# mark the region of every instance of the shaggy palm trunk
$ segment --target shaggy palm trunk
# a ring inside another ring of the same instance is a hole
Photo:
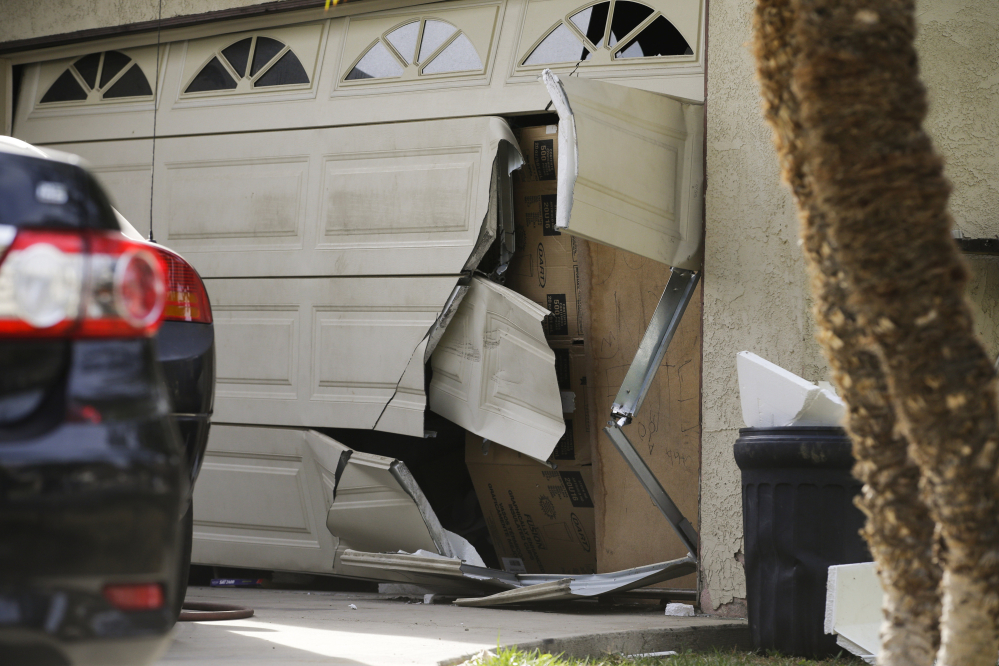
[[[925,93],[918,80],[913,0],[793,0],[792,73],[781,85],[794,93],[797,110],[781,112],[779,136],[787,164],[801,172],[806,215],[806,252],[817,265],[813,272],[820,287],[821,337],[826,349],[871,346],[881,363],[854,360],[837,367],[840,385],[850,390],[851,426],[860,456],[871,456],[858,468],[876,495],[877,485],[912,488],[913,479],[897,473],[905,468],[899,455],[880,456],[881,448],[901,447],[901,439],[883,440],[891,413],[920,471],[920,485],[941,539],[944,574],[939,662],[944,666],[992,666],[997,659],[996,622],[999,609],[999,551],[997,462],[999,440],[993,367],[973,332],[970,310],[962,296],[968,273],[951,238],[946,205],[949,192],[940,161],[921,125],[926,113]],[[906,537],[908,528],[897,513],[915,502],[909,495],[870,502],[872,534]],[[901,593],[920,565],[882,551],[884,578]],[[928,611],[930,605],[910,607],[911,617],[905,618],[905,594],[889,599],[889,609],[907,626]],[[869,443],[856,426],[875,422]],[[884,396],[885,380],[890,398],[879,409],[877,395]],[[828,307],[834,298],[845,299],[844,308]],[[852,373],[868,373],[859,383]],[[851,330],[846,340],[837,332]]]
[[[795,37],[795,13],[790,0],[758,0],[754,20],[754,44],[766,118],[772,127],[785,178],[795,196],[800,214],[803,247],[809,268],[819,340],[833,372],[834,380],[849,409],[846,423],[857,461],[854,473],[865,485],[859,505],[868,517],[865,532],[884,590],[881,666],[929,666],[933,661],[939,642],[938,620],[940,608],[937,590],[941,573],[933,557],[933,522],[918,493],[919,469],[908,455],[908,439],[897,431],[894,410],[889,400],[885,376],[848,303],[844,276],[830,240],[827,219],[816,205],[812,185],[803,168],[799,104],[791,85],[792,72],[799,55]]]

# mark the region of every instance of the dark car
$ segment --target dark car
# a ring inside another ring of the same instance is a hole
[[[180,433],[185,452],[186,467],[192,488],[198,476],[206,449],[213,406],[215,379],[215,353],[213,319],[208,295],[200,276],[179,254],[158,244],[145,241],[125,218],[118,215],[119,224],[127,237],[144,243],[164,261],[167,267],[167,287],[163,321],[156,335],[157,356],[165,378],[174,418]],[[190,567],[193,523],[193,504],[189,503],[182,521],[185,542],[180,570],[180,584],[185,591]],[[175,600],[175,613],[179,614],[184,594],[180,593]]]
[[[207,437],[214,369],[210,314],[202,283],[177,255],[124,235],[113,208],[92,175],[72,158],[45,153],[13,139],[1,138],[0,143],[0,661],[4,664],[141,664],[152,660],[165,648],[186,588],[186,568],[190,561],[191,493]]]

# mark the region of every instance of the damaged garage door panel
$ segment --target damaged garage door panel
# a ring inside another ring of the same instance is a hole
[[[201,472],[194,493],[195,510],[192,561],[196,563],[294,571],[330,572],[334,563],[338,542],[323,523],[328,509],[334,500],[337,470],[343,454],[350,450],[336,441],[312,431],[296,429],[246,427],[213,424]]]
[[[443,528],[421,489],[401,460],[358,452],[316,431],[303,429],[217,425],[212,427],[201,475],[195,491],[195,521],[193,559],[195,563],[369,577],[371,572],[358,572],[339,564],[340,554],[349,549],[423,552],[446,558],[461,557],[478,560],[473,548],[461,537]],[[408,574],[385,572],[383,580],[408,581]]]
[[[702,256],[703,106],[628,87],[575,77],[560,77],[545,69],[541,76],[560,118],[558,166],[556,227],[569,233],[644,256],[677,268],[699,270]]]
[[[540,460],[548,459],[565,430],[560,393],[554,365],[555,357],[544,337],[541,322],[548,311],[513,291],[490,281],[475,277],[432,356],[433,377],[429,389],[430,409],[477,435]]]
[[[377,551],[426,550],[451,556],[453,552],[444,531],[421,491],[403,463],[392,458],[355,452],[350,457],[337,484],[335,499],[326,516],[326,526],[343,544],[356,549]]]
[[[506,122],[500,118],[478,117],[435,121],[230,135],[165,138],[157,141],[153,217],[159,239],[191,262],[203,277],[413,275],[455,275],[477,263],[496,234],[497,215],[494,170],[507,176],[523,162],[515,138]]]
[[[373,428],[395,397],[409,420],[401,419],[394,430],[423,436],[422,412],[417,412],[416,405],[423,390],[423,364],[411,362],[455,287],[456,277],[411,277],[406,279],[370,278],[205,279],[212,304],[217,345],[217,377],[214,420],[218,422],[304,427]]]

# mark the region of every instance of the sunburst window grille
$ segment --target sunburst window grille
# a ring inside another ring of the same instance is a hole
[[[526,55],[521,64],[525,66],[605,60],[618,61],[639,58],[692,55],[692,49],[674,25],[659,12],[644,4],[630,0],[611,0],[589,5],[576,10],[550,29],[542,40]]]
[[[393,78],[450,73],[480,72],[483,68],[483,63],[475,47],[466,35],[453,25],[440,19],[427,19],[413,20],[391,29],[368,48],[346,75],[345,80]]]
[[[45,104],[63,102],[97,102],[105,100],[152,96],[152,90],[146,77],[141,68],[128,56],[116,50],[89,54],[78,59],[63,72],[52,84],[41,99],[40,103]]]
[[[310,79],[299,59],[288,45],[272,38],[261,36],[253,36],[241,39],[217,51],[194,77],[185,89],[185,93],[197,93],[213,91],[235,91],[295,85],[310,84]]]

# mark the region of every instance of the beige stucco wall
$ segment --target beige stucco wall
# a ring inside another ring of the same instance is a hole
[[[770,132],[762,120],[750,49],[752,0],[711,0],[709,7],[709,41],[704,339],[702,473],[700,520],[702,544],[702,605],[708,610],[737,612],[745,592],[742,558],[741,491],[739,473],[732,457],[732,445],[742,423],[735,370],[735,353],[748,349],[813,381],[827,378],[826,366],[813,339],[803,263],[797,241],[794,207],[788,191],[781,185]],[[921,29],[918,45],[932,104],[928,127],[948,160],[947,175],[954,181],[953,212],[967,235],[994,237],[999,231],[999,44],[994,38],[999,26],[999,9],[994,0],[922,0],[918,3]],[[993,354],[999,351],[999,258],[973,258],[975,276],[969,292],[979,311],[978,326]]]
[[[21,0],[5,0],[3,7],[3,19],[0,23],[0,43],[85,30],[155,20],[159,17],[160,0],[67,0],[57,3],[28,2]],[[259,4],[271,0],[162,0],[162,17],[166,18]]]

